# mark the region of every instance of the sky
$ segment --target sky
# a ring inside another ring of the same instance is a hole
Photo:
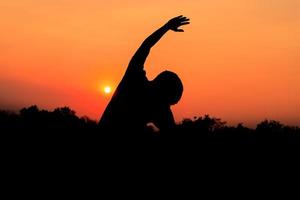
[[[41,108],[50,110],[62,106],[69,106],[81,116],[85,115],[95,120],[99,119],[112,95],[103,93],[103,87],[110,86],[114,90],[122,77],[131,57],[144,39],[171,18],[183,14],[191,19],[191,24],[185,27],[185,33],[169,32],[152,50],[145,66],[148,78],[152,79],[163,70],[175,71],[181,78],[184,85],[184,93],[180,102],[172,108],[176,121],[206,114],[220,118],[232,125],[242,122],[246,125],[251,126],[265,119],[274,119],[290,125],[300,125],[300,0],[294,0],[167,0],[161,1],[121,0],[0,0],[0,108],[17,110],[25,106],[36,104]]]

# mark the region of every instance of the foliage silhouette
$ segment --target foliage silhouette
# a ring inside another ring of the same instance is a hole
[[[196,117],[193,119],[185,119],[171,130],[164,132],[162,131],[158,132],[149,126],[144,132],[134,133],[130,133],[125,130],[119,134],[102,132],[97,123],[87,117],[78,117],[75,111],[67,107],[57,108],[52,111],[41,110],[35,105],[21,109],[19,113],[15,113],[7,111],[0,111],[0,127],[1,135],[14,138],[22,144],[47,145],[51,144],[64,146],[64,148],[79,147],[76,145],[87,148],[104,145],[127,145],[131,144],[142,145],[159,145],[163,146],[172,144],[186,146],[197,146],[219,144],[234,144],[241,145],[245,144],[254,145],[277,144],[300,144],[300,131],[299,127],[282,125],[279,121],[267,120],[260,122],[255,129],[247,128],[241,123],[234,127],[228,126],[225,122],[218,118],[211,117],[208,115],[201,117]],[[131,135],[137,135],[141,135],[133,139]]]

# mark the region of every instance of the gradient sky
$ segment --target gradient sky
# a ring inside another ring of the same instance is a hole
[[[168,33],[152,51],[146,64],[147,75],[150,80],[162,70],[173,70],[181,77],[185,88],[182,100],[173,109],[177,122],[184,118],[208,114],[219,117],[233,125],[241,121],[250,126],[264,119],[274,119],[290,125],[300,125],[300,0],[180,0],[155,0],[149,1],[130,0],[0,0],[0,109],[16,109],[36,103],[41,108],[49,109],[67,105],[76,110],[80,116],[85,115],[97,120],[101,115],[110,98],[101,91],[104,86],[111,85],[114,89],[120,80],[132,55],[146,37],[170,18],[182,14],[191,18],[191,25],[185,27],[185,33]]]

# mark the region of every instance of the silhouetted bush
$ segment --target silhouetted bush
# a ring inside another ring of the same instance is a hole
[[[112,133],[102,133],[97,124],[97,122],[92,120],[87,117],[78,117],[75,111],[67,107],[57,108],[52,111],[41,110],[35,105],[21,109],[19,114],[7,111],[0,111],[0,130],[2,135],[15,138],[20,139],[19,143],[26,144],[55,145],[60,144],[67,147],[79,147],[86,148],[92,146],[113,144],[119,139],[110,136],[116,136]],[[145,137],[133,138],[128,136],[132,133],[121,133],[123,136],[120,142],[124,144],[131,142],[154,145],[167,144],[186,145],[199,146],[209,144],[300,144],[300,129],[296,127],[284,125],[277,121],[271,120],[266,120],[258,124],[255,129],[248,128],[240,123],[236,127],[230,126],[220,119],[207,115],[191,119],[185,119],[175,127],[173,131],[159,133],[150,127],[146,129],[144,133],[139,133]],[[125,138],[130,138],[127,142]],[[137,135],[137,132],[132,135]]]

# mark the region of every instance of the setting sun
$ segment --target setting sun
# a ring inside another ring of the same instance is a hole
[[[110,86],[106,86],[105,88],[104,86],[104,93],[106,94],[110,94],[111,92],[112,91]]]

